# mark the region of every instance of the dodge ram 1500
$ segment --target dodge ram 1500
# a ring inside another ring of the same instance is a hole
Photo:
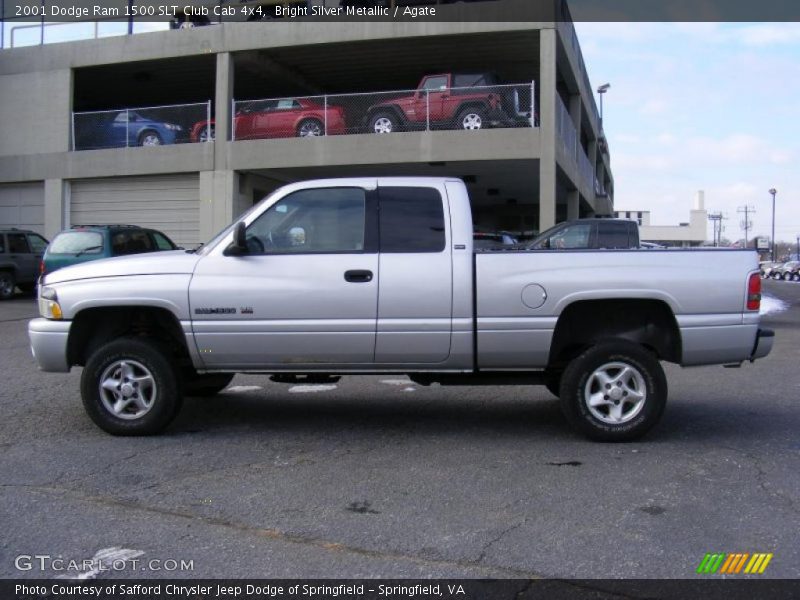
[[[64,372],[81,365],[81,394],[87,414],[106,432],[121,435],[153,434],[165,428],[178,412],[184,396],[218,393],[236,373],[270,373],[275,381],[321,380],[347,374],[404,373],[420,385],[542,384],[559,397],[564,414],[575,427],[595,440],[621,441],[640,437],[657,423],[667,403],[667,384],[661,360],[686,366],[720,364],[734,367],[769,354],[774,332],[759,328],[760,276],[755,251],[521,248],[504,252],[474,252],[470,203],[464,183],[457,179],[412,177],[317,180],[291,184],[272,193],[199,250],[121,257],[68,267],[44,276],[39,289],[40,317],[29,322],[30,347],[42,371]]]

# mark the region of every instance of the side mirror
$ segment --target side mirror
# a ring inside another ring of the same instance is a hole
[[[234,236],[232,244],[225,250],[224,254],[228,256],[242,256],[248,254],[248,251],[246,239],[246,224],[242,221],[237,223],[234,230]]]

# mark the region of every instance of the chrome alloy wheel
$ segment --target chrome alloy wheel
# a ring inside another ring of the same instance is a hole
[[[639,414],[644,406],[647,398],[647,389],[643,375],[634,366],[621,362],[610,362],[599,367],[590,375],[584,389],[584,401],[591,414],[603,423],[618,425],[629,422]]]
[[[215,126],[209,126],[204,128],[200,131],[199,140],[201,142],[207,142],[215,140]]]
[[[462,120],[462,126],[464,130],[478,130],[482,128],[483,124],[481,115],[477,113],[472,112],[465,114]]]
[[[298,131],[298,137],[315,137],[322,136],[322,128],[318,122],[309,120],[302,123]]]
[[[110,414],[121,419],[130,420],[139,419],[149,412],[153,406],[157,393],[157,387],[152,373],[141,363],[131,360],[118,360],[107,367],[101,375],[99,387],[100,396],[103,406]]]
[[[157,134],[153,133],[147,133],[142,139],[141,146],[157,146],[161,145],[161,139]]]
[[[387,117],[381,117],[376,119],[373,125],[374,131],[376,134],[391,133],[393,130],[393,124],[391,120]]]

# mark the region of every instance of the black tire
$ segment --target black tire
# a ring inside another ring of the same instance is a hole
[[[375,113],[370,117],[369,124],[369,130],[371,133],[380,134],[392,133],[399,130],[399,120],[396,114],[390,111],[380,111]]]
[[[156,131],[152,130],[145,130],[140,134],[137,142],[139,146],[159,146],[163,144],[163,141],[161,137]]]
[[[468,107],[460,111],[456,120],[456,128],[466,130],[477,130],[486,129],[488,126],[488,117],[486,112],[484,109],[477,107]]]
[[[298,125],[296,131],[296,137],[318,137],[324,135],[324,124],[317,119],[312,118],[308,118],[302,120]]]
[[[660,419],[666,406],[667,392],[667,381],[657,357],[641,346],[624,340],[615,340],[600,343],[586,350],[568,365],[562,378],[560,393],[562,410],[572,426],[593,440],[608,442],[619,442],[635,440],[646,434]],[[622,381],[629,377],[624,383],[614,382],[613,377],[607,385],[598,384],[603,380],[597,373],[607,375],[616,372]],[[599,393],[603,397],[597,399],[604,404],[590,408],[588,396],[596,397]],[[615,417],[611,411],[616,411],[619,406],[620,423],[614,423]],[[640,404],[630,398],[643,392],[643,398]],[[627,375],[615,364],[631,368]],[[594,393],[590,394],[592,389],[603,390]],[[604,395],[607,388],[610,395]]]
[[[185,396],[204,397],[214,396],[227,387],[233,379],[235,374],[224,373],[206,374],[198,374],[194,372],[190,372],[185,375],[183,389]]]
[[[544,373],[544,385],[548,391],[550,391],[555,397],[560,397],[560,391],[561,381],[563,374],[563,370],[549,370]]]
[[[144,338],[124,337],[112,341],[96,349],[88,360],[81,376],[81,393],[85,410],[94,423],[103,430],[113,435],[127,436],[150,435],[160,432],[178,415],[182,401],[181,381],[168,353],[155,342]],[[118,366],[122,362],[134,369],[134,374],[143,372],[140,367],[152,378],[152,386],[148,388],[136,386],[143,397],[149,395],[150,405],[140,416],[131,415],[133,411],[139,410],[139,406],[129,406],[137,402],[128,396],[128,408],[132,409],[125,418],[118,416],[106,404],[113,398],[119,399],[129,392],[121,391],[101,394],[100,386],[103,381],[117,380],[132,385],[136,380],[123,379],[124,371]]]
[[[14,295],[14,291],[16,283],[14,274],[9,271],[0,271],[0,300],[4,300],[11,299]]]

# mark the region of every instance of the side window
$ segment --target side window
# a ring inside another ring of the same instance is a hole
[[[158,250],[173,250],[177,247],[164,235],[156,231],[152,231],[151,233],[155,241],[156,246]]]
[[[447,87],[447,76],[440,76],[430,77],[426,79],[423,85],[423,89],[431,91],[436,91],[448,88]]]
[[[28,234],[28,240],[30,245],[33,253],[40,254],[44,252],[48,244],[47,240],[40,236],[36,234]]]
[[[380,253],[437,253],[445,250],[445,226],[442,199],[440,193],[432,188],[388,187],[380,187],[379,191],[380,203]]]
[[[129,231],[123,231],[115,233],[112,237],[112,254],[116,256],[141,253],[146,252],[153,251],[153,244],[146,232],[142,230],[133,230]]]
[[[584,249],[589,248],[591,235],[592,223],[578,223],[563,228],[550,237],[548,247],[552,249]]]
[[[247,243],[250,254],[357,253],[365,251],[366,191],[360,188],[321,188],[298,191],[285,197],[258,218],[247,228]]]
[[[623,223],[618,223],[608,222],[606,223],[598,223],[598,248],[613,249],[625,249],[630,247],[629,234],[630,230],[627,224]]]
[[[7,234],[9,249],[9,253],[29,253],[30,251],[25,234],[19,234],[16,233],[12,234]]]

